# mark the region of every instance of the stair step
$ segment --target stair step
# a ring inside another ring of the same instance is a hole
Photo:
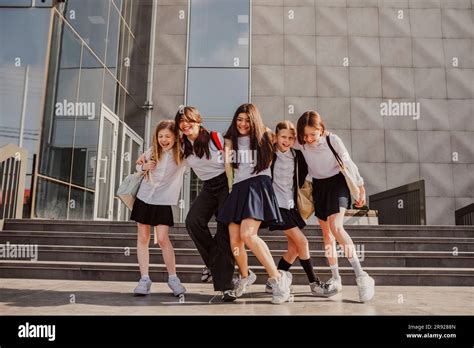
[[[6,220],[0,235],[0,244],[38,244],[39,261],[11,260],[0,258],[0,278],[80,279],[95,280],[117,280],[136,281],[139,276],[138,266],[136,262],[136,225],[132,222],[42,220]],[[474,286],[474,226],[413,226],[373,225],[369,226],[346,226],[357,247],[364,251],[362,265],[376,280],[377,285],[411,285]],[[176,224],[170,231],[170,237],[175,248],[178,271],[183,282],[200,282],[203,262],[183,224]],[[331,276],[325,258],[320,226],[309,225],[303,230],[308,239],[316,270],[323,280]],[[282,231],[260,230],[259,234],[267,243],[276,261],[283,255],[287,248],[287,239]],[[160,249],[151,243],[151,275],[154,281],[167,281],[167,274]],[[353,272],[345,258],[341,256],[339,262],[344,284],[355,285]],[[260,276],[258,282],[263,283],[268,277],[253,255],[249,251],[249,264]],[[292,269],[295,284],[307,284],[307,278],[297,261]],[[216,224],[211,222],[209,226],[212,233],[216,231]],[[125,255],[125,248],[129,248],[130,255]]]
[[[105,263],[63,262],[40,261],[33,263],[26,261],[2,261],[0,265],[0,278],[60,279],[119,281],[137,281],[139,277],[138,264]],[[468,268],[413,268],[395,267],[391,268],[383,267],[366,267],[365,270],[374,278],[377,285],[402,285],[445,286],[474,286],[474,269]],[[201,267],[194,265],[177,265],[177,271],[183,283],[200,283]],[[150,275],[154,282],[163,282],[167,280],[167,274],[165,266],[161,264],[151,264],[150,269]],[[349,267],[341,267],[340,271],[344,285],[356,285],[353,273]],[[292,271],[294,284],[301,285],[307,284],[307,279],[301,267],[295,267]],[[257,284],[263,284],[268,278],[262,266],[256,266],[251,268],[257,275]],[[315,267],[315,271],[324,281],[331,276],[328,267]]]
[[[103,246],[128,247],[136,245],[136,233],[126,233],[118,235],[112,235],[109,233],[87,232],[43,231],[19,231],[4,231],[0,233],[0,244],[4,244],[8,242],[12,244],[66,245],[80,245]],[[365,250],[378,251],[443,251],[474,252],[474,238],[434,237],[353,237],[353,240],[356,245],[364,246]],[[285,236],[281,235],[275,235],[271,236],[265,235],[261,237],[268,243],[270,249],[281,250],[286,250],[287,246],[287,240]],[[195,248],[194,243],[188,235],[180,234],[169,234],[174,247],[179,248]],[[323,250],[323,246],[322,237],[306,234],[310,245],[310,249],[319,250]]]
[[[119,234],[124,233],[136,233],[136,224],[131,222],[87,221],[61,220],[13,220],[5,220],[4,230],[8,231],[15,230],[59,231],[94,232],[99,232]],[[401,226],[395,225],[370,225],[366,226],[356,225],[345,226],[351,237],[366,236],[374,237],[378,236],[397,237],[431,237],[435,236],[442,237],[474,237],[474,226],[419,226],[405,225]],[[170,233],[181,234],[188,234],[183,223],[178,223],[170,229]],[[307,235],[321,235],[320,226],[310,225],[305,228]],[[281,231],[274,232],[263,229],[258,233],[262,235],[273,235],[277,234],[284,235]],[[215,231],[216,223],[209,223],[210,230]]]
[[[427,252],[413,251],[409,252],[405,251],[401,252],[364,251],[360,256],[363,266],[380,267],[452,267],[474,267],[474,253],[464,252],[460,252],[455,256],[450,252]],[[116,247],[78,246],[40,245],[38,248],[38,260],[45,261],[59,261],[119,263],[135,263],[137,259],[135,247],[126,248]],[[188,248],[175,248],[176,264],[182,264],[203,265],[202,258],[196,249]],[[327,263],[323,250],[311,250],[312,259],[315,266],[325,266]],[[162,250],[153,246],[150,250],[150,262],[155,263],[163,263]],[[271,250],[276,264],[285,252],[285,250]],[[254,266],[260,264],[252,252],[248,251],[249,261],[249,265]],[[348,262],[341,254],[339,263],[344,266],[349,266]]]

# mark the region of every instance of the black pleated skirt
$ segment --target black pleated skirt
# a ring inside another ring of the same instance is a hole
[[[281,215],[283,220],[281,224],[273,224],[269,226],[269,231],[279,230],[284,231],[293,228],[297,227],[301,229],[305,227],[306,225],[305,221],[301,216],[297,208],[289,209],[279,208]]]
[[[338,173],[337,175],[323,179],[313,179],[313,197],[315,209],[315,216],[321,220],[326,221],[328,216],[339,213],[341,207],[349,209],[351,204],[351,197],[349,189],[342,173]]]
[[[217,221],[227,225],[232,222],[240,224],[242,220],[249,218],[262,221],[261,228],[265,228],[274,223],[282,223],[282,218],[272,184],[271,178],[267,175],[260,175],[240,182],[233,185],[232,190],[220,211],[217,217]]]
[[[153,226],[163,225],[172,226],[174,225],[173,219],[173,215],[171,206],[167,205],[156,205],[148,204],[137,198],[136,197],[132,210],[131,214],[130,219],[139,223],[148,225]]]

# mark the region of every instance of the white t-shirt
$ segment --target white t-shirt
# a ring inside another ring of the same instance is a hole
[[[273,171],[273,186],[277,199],[280,208],[290,209],[295,208],[293,183],[294,171],[294,157],[291,149],[284,152],[277,150],[276,153],[276,158]]]
[[[245,180],[254,177],[261,175],[267,175],[271,177],[271,171],[270,167],[258,173],[253,173],[256,165],[257,159],[257,154],[256,150],[252,151],[250,149],[250,136],[242,136],[238,138],[238,153],[232,153],[233,161],[237,160],[240,166],[234,170],[234,184]]]
[[[185,160],[185,165],[193,169],[196,174],[200,180],[205,181],[211,179],[220,175],[225,172],[224,157],[223,153],[215,146],[211,139],[209,142],[209,148],[211,157],[208,159],[204,153],[202,158],[197,157],[194,153],[188,156]],[[224,146],[224,138],[220,133],[216,133],[219,139],[222,146]],[[192,145],[194,142],[188,138]]]
[[[308,144],[300,145],[296,140],[293,147],[301,151],[303,154],[308,166],[308,173],[312,178],[319,179],[328,178],[338,174],[340,172],[340,168],[336,159],[328,144],[325,136],[321,136],[317,144]],[[331,144],[336,152],[340,157],[344,165],[350,173],[352,173],[356,181],[356,185],[360,186],[364,184],[363,178],[362,178],[356,165],[350,157],[347,150],[339,136],[331,133],[330,138]]]
[[[182,164],[178,165],[174,158],[173,149],[162,152],[162,158],[156,165],[155,169],[149,172],[148,179],[144,177],[136,197],[148,204],[157,205],[177,205],[182,185],[185,166]],[[151,149],[148,149],[145,153],[146,162],[151,159]],[[137,165],[136,168],[137,172],[142,172],[142,165]]]

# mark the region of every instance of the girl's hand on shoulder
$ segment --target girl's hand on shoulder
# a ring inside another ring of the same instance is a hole
[[[156,166],[156,162],[151,160],[142,165],[142,169],[145,171],[154,170]]]
[[[145,155],[144,153],[137,159],[136,163],[137,165],[141,165],[145,164]]]

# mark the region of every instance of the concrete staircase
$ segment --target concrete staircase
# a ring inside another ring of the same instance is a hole
[[[5,220],[4,230],[0,232],[0,245],[38,244],[38,261],[0,258],[0,278],[26,278],[136,281],[139,277],[136,255],[136,228],[134,223],[121,222],[26,220]],[[474,286],[474,226],[346,226],[347,230],[363,255],[362,265],[375,279],[377,285]],[[183,282],[199,282],[203,263],[183,224],[177,224],[169,233],[175,249],[179,275]],[[321,232],[318,226],[309,226],[304,230],[310,242],[310,248],[317,274],[325,281],[330,275],[323,252]],[[271,250],[276,262],[286,249],[286,239],[282,232],[271,232],[262,229],[261,234]],[[160,249],[152,245],[151,252],[151,276],[154,281],[165,281],[167,275]],[[355,284],[353,273],[346,259],[340,256],[339,261],[344,284]],[[249,263],[257,274],[259,283],[263,283],[267,278],[263,269],[253,255],[249,252]],[[305,284],[308,280],[297,261],[292,269],[295,284]],[[215,223],[210,223],[211,231],[215,230]]]

